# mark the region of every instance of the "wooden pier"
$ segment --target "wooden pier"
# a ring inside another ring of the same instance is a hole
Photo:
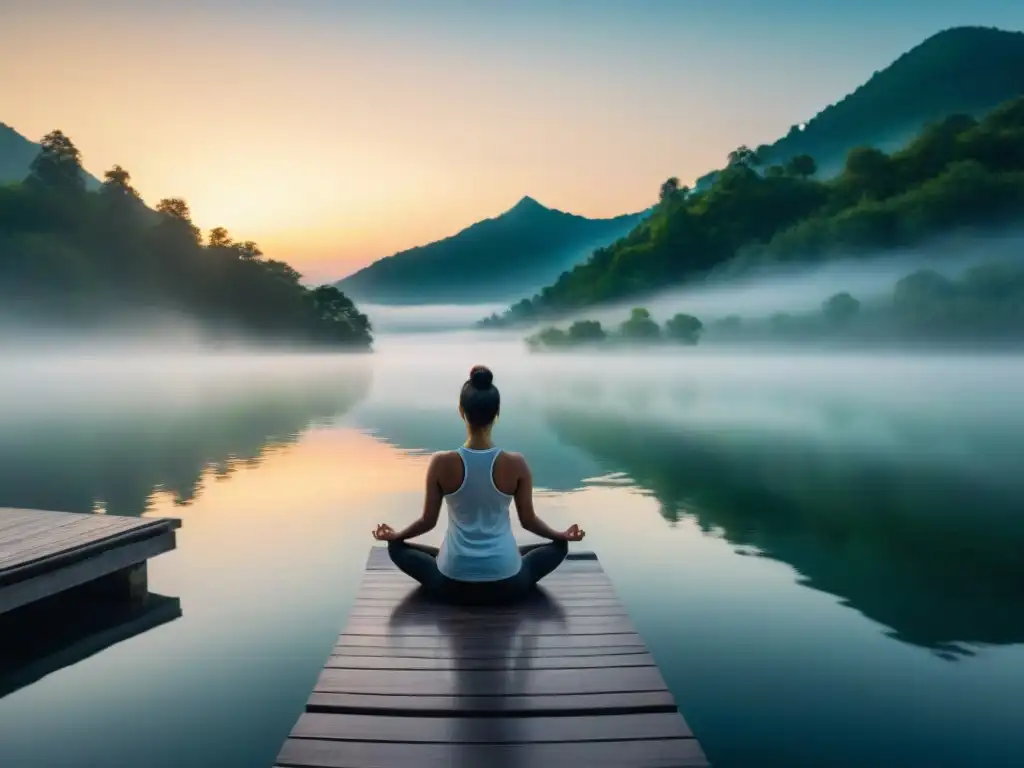
[[[176,548],[175,533],[181,521],[168,518],[137,518],[97,514],[83,514],[37,510],[0,508],[0,615],[76,588],[88,586],[94,595],[132,599],[147,594],[146,562],[150,558]]]
[[[576,553],[543,582],[538,598],[517,606],[484,608],[441,606],[425,601],[413,581],[393,567],[385,548],[373,547],[351,615],[315,685],[314,691],[274,764],[279,768],[386,768],[402,766],[482,768],[573,766],[580,768],[661,768],[708,765],[701,747],[683,719],[656,666],[593,553]]]

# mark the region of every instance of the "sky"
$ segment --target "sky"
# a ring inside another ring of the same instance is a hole
[[[849,92],[910,48],[944,28],[966,24],[1024,30],[1024,4],[1018,0],[534,0],[336,0],[306,1],[0,0],[0,119],[33,140],[58,127],[78,144],[85,166],[97,176],[115,163],[125,167],[148,204],[171,196],[186,198],[201,229],[224,226],[238,239],[255,239],[269,256],[291,262],[311,283],[339,278],[383,256],[453,234],[477,220],[499,214],[526,194],[553,208],[598,218],[639,211],[654,203],[661,181],[675,175],[685,184],[719,166],[736,145],[769,143]]]

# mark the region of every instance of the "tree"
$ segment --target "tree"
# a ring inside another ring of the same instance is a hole
[[[534,350],[539,350],[564,347],[569,343],[567,333],[563,330],[553,327],[548,327],[529,337],[526,340],[527,345]]]
[[[59,129],[45,135],[40,142],[40,150],[30,165],[30,174],[26,180],[29,184],[54,191],[67,192],[79,192],[85,190],[85,181],[80,152],[70,139]]]
[[[832,296],[822,304],[822,311],[827,321],[834,326],[845,326],[857,316],[861,307],[861,303],[847,292],[841,292]]]
[[[661,334],[660,326],[654,321],[646,308],[633,308],[630,317],[620,325],[620,333],[625,338],[637,340],[649,340],[659,338]]]
[[[894,309],[900,314],[912,315],[929,310],[935,305],[949,299],[956,294],[956,286],[944,276],[932,270],[919,270],[899,280],[895,287],[893,297]]]
[[[675,341],[690,345],[696,345],[704,328],[703,323],[697,318],[691,315],[683,313],[678,313],[668,320],[665,325],[665,332],[667,337]]]
[[[755,152],[745,145],[742,145],[728,154],[728,166],[733,166],[742,165],[751,168],[761,165],[761,159]]]
[[[894,190],[895,174],[891,159],[887,154],[874,147],[857,147],[849,151],[846,160],[843,175],[841,180],[848,185],[852,185],[858,193],[865,193],[874,198],[881,199],[890,195]]]
[[[252,241],[246,241],[242,243],[234,243],[232,247],[235,251],[240,259],[247,261],[258,261],[263,255],[263,253],[256,243]]]
[[[352,301],[341,291],[336,286],[322,285],[313,290],[310,294],[314,308],[314,312],[320,326],[328,331],[329,335],[340,340],[355,341],[368,344],[372,339],[369,332],[373,329],[367,316],[359,312]]]
[[[676,197],[680,189],[679,179],[676,177],[671,177],[662,183],[659,192],[659,201],[663,203]]]
[[[217,227],[210,230],[208,241],[208,248],[229,248],[232,244],[232,240],[225,227]]]
[[[166,198],[159,201],[156,208],[157,212],[163,215],[165,223],[169,224],[177,231],[185,232],[193,242],[198,244],[200,240],[200,230],[193,224],[188,204],[182,198]]]
[[[55,329],[114,326],[123,321],[125,309],[145,320],[146,313],[169,310],[183,315],[212,338],[248,336],[250,340],[369,349],[372,341],[370,320],[338,289],[327,285],[311,291],[301,284],[299,273],[284,261],[266,260],[254,241],[234,243],[224,228],[213,228],[205,249],[186,202],[178,197],[160,200],[155,212],[147,209],[132,186],[130,174],[118,164],[108,170],[98,192],[84,190],[79,153],[70,140],[59,131],[45,137],[29,177],[21,184],[0,186],[0,297],[7,315],[24,315],[31,323]]]
[[[699,191],[671,205],[656,205],[630,234],[594,252],[589,259],[564,273],[533,296],[509,308],[502,319],[512,322],[564,316],[585,307],[614,302],[716,273],[735,275],[762,264],[774,262],[815,262],[841,253],[871,255],[887,248],[911,246],[930,236],[954,229],[1005,225],[1024,217],[1024,97],[1008,102],[975,125],[971,117],[953,115],[924,130],[915,141],[890,156],[872,147],[856,148],[847,155],[844,171],[834,179],[820,180],[811,175],[812,157],[794,158],[786,166],[766,168],[763,176],[748,166],[749,148],[742,146],[729,155],[733,165],[699,179]],[[781,150],[766,153],[774,159]]]
[[[995,131],[1020,129],[1024,128],[1024,96],[1020,96],[997,107],[988,114],[983,121],[985,127]]]
[[[815,175],[817,171],[817,166],[813,157],[807,154],[801,154],[793,157],[786,164],[785,168],[788,174],[802,178],[808,178]]]
[[[288,264],[278,260],[269,259],[261,263],[266,274],[282,282],[290,284],[298,285],[302,275]]]
[[[568,330],[568,337],[571,342],[576,343],[596,342],[603,341],[607,335],[599,321],[585,320],[581,320],[573,323]]]
[[[131,184],[131,177],[128,171],[119,165],[114,165],[112,168],[104,173],[104,181],[101,188],[101,193],[114,197],[124,198],[139,199],[138,193]]]

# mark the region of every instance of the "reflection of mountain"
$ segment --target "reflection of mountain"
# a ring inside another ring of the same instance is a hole
[[[494,434],[496,441],[509,450],[523,453],[530,463],[536,487],[558,491],[570,491],[579,488],[583,479],[594,476],[598,471],[598,465],[588,456],[574,447],[566,445],[545,425],[529,414],[535,413],[531,408],[516,409],[518,418],[509,417],[498,422]],[[454,449],[465,441],[465,429],[454,404],[446,408],[434,407],[428,409],[411,402],[404,406],[393,403],[373,403],[360,407],[351,420],[374,434],[380,439],[407,450],[431,452]]]
[[[343,381],[305,381],[297,374],[295,379],[259,386],[240,382],[237,389],[187,402],[168,402],[164,392],[139,391],[133,403],[122,408],[90,408],[84,404],[52,411],[45,417],[22,419],[9,407],[0,414],[0,506],[39,508],[88,513],[101,504],[108,513],[135,515],[144,512],[153,493],[159,489],[173,494],[181,504],[191,501],[199,491],[205,471],[211,470],[218,476],[227,476],[240,464],[256,463],[267,450],[292,443],[311,424],[345,412],[363,397],[369,386],[368,372],[366,376],[352,376]]]
[[[823,450],[820,444],[770,434],[724,429],[688,429],[659,422],[561,410],[548,415],[553,428],[564,440],[587,450],[609,470],[626,472],[658,498],[669,520],[691,513],[705,529],[719,529],[732,544],[755,547],[766,556],[788,563],[800,573],[808,586],[836,595],[868,617],[887,626],[903,641],[952,653],[970,652],[955,643],[1024,643],[1024,615],[1018,609],[1024,589],[1024,517],[1020,513],[1024,482],[1020,474],[986,478],[965,466],[964,472],[930,462],[911,449],[900,460],[852,450]]]

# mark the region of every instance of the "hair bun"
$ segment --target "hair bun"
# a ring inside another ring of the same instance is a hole
[[[474,389],[483,390],[490,388],[493,382],[493,374],[490,369],[485,366],[479,365],[473,367],[470,372],[469,380]]]

